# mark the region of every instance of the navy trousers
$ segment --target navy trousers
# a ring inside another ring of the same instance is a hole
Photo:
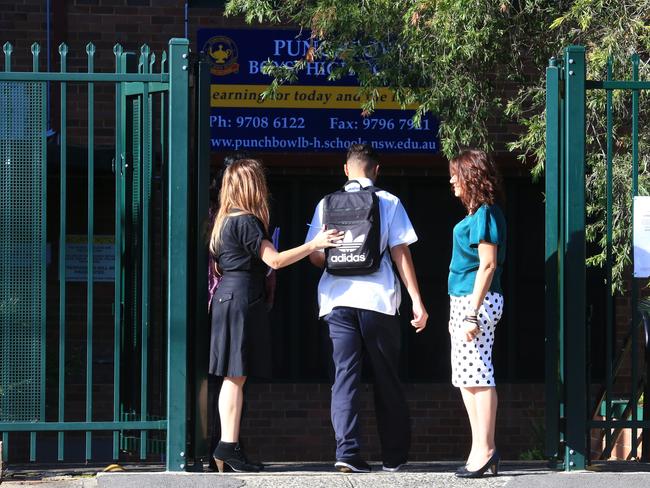
[[[333,349],[334,377],[331,402],[331,417],[337,444],[336,459],[348,459],[358,455],[360,448],[359,393],[363,355],[366,354],[374,372],[374,391],[375,409],[382,452],[382,461],[389,463],[399,463],[407,460],[410,443],[410,422],[408,409],[398,372],[400,348],[400,325],[396,317],[372,311],[348,307],[336,307],[325,317]]]

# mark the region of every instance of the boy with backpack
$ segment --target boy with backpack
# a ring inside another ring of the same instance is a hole
[[[325,270],[318,285],[319,315],[327,323],[332,344],[335,374],[331,402],[331,417],[337,442],[335,467],[341,472],[370,472],[370,467],[360,455],[359,391],[363,354],[367,355],[374,371],[374,391],[376,415],[382,451],[383,470],[396,472],[406,463],[410,444],[410,419],[398,372],[401,336],[397,314],[401,299],[401,288],[392,266],[393,261],[413,303],[413,326],[418,333],[424,329],[428,316],[421,299],[409,246],[418,238],[398,197],[374,186],[379,167],[377,154],[369,144],[354,144],[349,148],[344,169],[348,181],[340,191],[327,195],[317,205],[306,240],[310,240],[324,226],[345,232],[341,246],[310,254],[310,262]]]

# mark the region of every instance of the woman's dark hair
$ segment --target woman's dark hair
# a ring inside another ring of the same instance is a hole
[[[450,175],[456,175],[463,191],[460,200],[471,215],[483,204],[491,205],[503,201],[502,178],[494,162],[484,151],[477,149],[465,149],[449,161]]]

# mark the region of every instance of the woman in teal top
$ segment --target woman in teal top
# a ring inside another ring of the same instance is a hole
[[[503,298],[500,280],[506,249],[506,222],[497,201],[501,195],[501,180],[495,165],[484,151],[468,148],[450,161],[450,180],[455,196],[459,198],[469,214],[454,227],[452,256],[448,281],[448,290],[450,297],[450,315],[449,330],[451,337],[452,384],[460,389],[471,427],[472,435],[472,447],[466,464],[455,473],[460,477],[481,477],[489,468],[494,475],[498,473],[499,456],[494,440],[497,403],[492,356],[495,328],[503,312]]]

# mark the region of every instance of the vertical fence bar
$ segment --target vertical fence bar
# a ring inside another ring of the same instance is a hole
[[[88,82],[88,153],[87,200],[87,252],[88,256],[87,267],[87,326],[86,349],[86,409],[85,416],[87,422],[91,422],[93,401],[92,391],[93,369],[93,309],[94,281],[94,83]],[[94,61],[95,47],[93,43],[88,43],[86,47],[88,58],[87,68],[89,74],[94,72]],[[86,432],[85,447],[85,459],[89,461],[92,457],[92,432]]]
[[[196,170],[193,184],[196,189],[196,206],[195,225],[197,229],[195,243],[196,290],[194,303],[196,327],[194,349],[195,390],[194,395],[194,466],[202,466],[201,458],[208,452],[208,413],[206,409],[208,402],[208,349],[205,342],[210,333],[206,311],[207,295],[207,255],[203,232],[208,215],[208,192],[210,153],[209,141],[210,79],[209,64],[204,58],[198,63],[195,104],[196,122]]]
[[[559,389],[558,366],[558,285],[559,224],[558,220],[559,204],[559,163],[560,113],[559,109],[560,85],[559,69],[555,58],[552,57],[546,70],[546,161],[545,165],[546,219],[545,257],[546,269],[546,278],[545,301],[546,307],[546,410],[546,458],[558,459],[559,435]]]
[[[166,246],[168,241],[167,234],[168,230],[167,219],[169,202],[167,201],[168,187],[168,127],[166,119],[169,115],[167,107],[167,90],[160,92],[160,135],[160,158],[159,177],[160,185],[158,190],[161,196],[159,213],[160,247],[159,279],[160,289],[157,298],[161,304],[166,304],[168,295],[166,287],[167,281],[165,267],[168,251]],[[167,334],[163,334],[159,341],[160,353],[158,357],[159,364],[166,366],[160,368],[158,379],[160,386],[160,395],[158,399],[161,405],[166,405],[167,391],[167,363],[166,359],[167,351]],[[167,63],[167,51],[163,50],[161,55],[160,72],[165,74]],[[167,307],[163,307],[160,316],[163,326],[163,332],[168,323],[167,316]]]
[[[118,388],[119,420],[130,420],[134,418],[131,410],[126,411],[122,391],[121,373],[123,368],[122,353],[128,350],[128,315],[127,303],[130,307],[129,298],[125,295],[128,290],[127,279],[133,276],[138,276],[139,269],[139,263],[134,264],[130,259],[135,259],[127,252],[127,241],[130,232],[135,231],[132,222],[127,214],[127,205],[133,202],[127,200],[127,183],[129,170],[131,175],[135,174],[133,160],[128,159],[129,149],[127,132],[130,128],[127,120],[132,113],[132,104],[128,103],[128,98],[126,94],[126,82],[120,82],[121,96],[120,131],[116,132],[121,150],[121,171],[119,180],[120,202],[119,210],[122,227],[119,245],[121,250],[121,259],[119,271],[120,277],[120,302],[121,314],[119,350],[116,350],[118,371]],[[120,57],[121,69],[122,74],[128,73],[130,65],[129,61],[134,53],[130,52],[123,52]],[[120,439],[123,443],[128,442],[120,431]],[[124,265],[129,265],[128,273]]]
[[[125,239],[127,243],[125,258],[128,265],[124,274],[125,278],[124,297],[125,314],[123,326],[124,331],[122,352],[126,352],[124,368],[128,370],[133,369],[133,375],[140,369],[138,351],[140,347],[141,317],[142,303],[141,299],[142,269],[142,172],[142,131],[143,125],[142,102],[142,92],[137,94],[123,95],[123,106],[126,112],[123,143],[128,157],[129,168],[126,173],[126,177],[129,193],[124,202],[125,210],[127,210]],[[124,392],[129,396],[122,401],[122,410],[128,408],[128,414],[136,418],[138,406],[136,405],[141,379],[139,375],[136,381],[130,381],[130,388],[124,388]],[[135,53],[125,53],[129,69],[136,59]],[[136,71],[142,74],[142,62],[138,56]],[[122,445],[126,442],[132,443],[135,449],[136,440],[122,439]],[[131,86],[142,87],[139,83]]]
[[[5,42],[3,46],[4,60],[4,72],[11,72],[11,56],[13,49],[12,43]],[[2,432],[2,449],[0,449],[1,461],[6,463],[8,460],[9,438],[8,432]]]
[[[606,147],[607,155],[606,177],[607,181],[606,186],[606,267],[607,271],[606,302],[606,389],[605,393],[606,423],[606,435],[605,452],[611,452],[612,444],[612,431],[609,427],[612,420],[612,400],[611,396],[613,385],[613,326],[613,285],[612,281],[613,251],[613,155],[613,92],[609,88],[606,93],[607,133]],[[610,56],[607,63],[607,81],[611,81],[613,77],[613,61]]]
[[[167,132],[166,117],[167,113],[165,109],[166,109],[166,91],[160,91],[160,143],[161,157],[163,161],[166,157],[166,149],[167,149],[165,141],[167,140],[168,133]],[[160,72],[164,74],[166,69],[168,56],[166,50],[161,53]]]
[[[141,248],[142,252],[141,309],[141,379],[140,388],[141,409],[140,416],[143,421],[147,421],[148,401],[148,338],[150,315],[149,305],[150,301],[150,277],[151,249],[150,228],[152,163],[151,132],[151,110],[148,83],[143,83],[143,88],[141,112],[142,128],[141,138],[142,144],[142,181],[142,243]],[[141,47],[141,60],[143,73],[149,73],[149,48],[146,44]],[[142,430],[140,434],[140,458],[144,460],[147,454],[147,431]]]
[[[32,71],[34,72],[38,72],[39,70],[39,63],[40,45],[36,42],[35,42],[31,45],[32,61]]]
[[[65,352],[66,326],[65,322],[66,316],[65,310],[66,306],[66,236],[67,164],[67,127],[66,122],[67,82],[60,82],[60,102],[61,110],[60,133],[60,220],[59,243],[59,365],[58,412],[58,422],[64,422],[65,418]],[[62,73],[66,71],[66,60],[69,47],[63,42],[59,47],[61,69]],[[64,457],[64,432],[58,432],[57,457],[61,462]]]
[[[560,89],[559,113],[560,111],[559,124],[560,137],[559,142],[559,163],[558,167],[559,191],[558,200],[559,204],[558,215],[558,274],[560,278],[558,282],[558,337],[559,345],[558,349],[559,361],[558,368],[559,388],[560,447],[566,443],[566,369],[565,365],[566,355],[566,318],[565,307],[566,303],[565,282],[566,214],[566,173],[565,168],[566,154],[565,150],[566,138],[566,114],[565,110],[566,104],[565,94]],[[564,66],[559,73],[561,87],[565,84]]]
[[[39,63],[40,45],[37,43],[33,43],[31,47],[32,57],[33,57],[32,70],[34,72],[39,72]],[[37,439],[35,431],[30,433],[29,450],[30,454],[29,455],[30,462],[36,462],[36,441]],[[41,391],[41,399],[44,400],[44,388]],[[41,336],[41,344],[43,338]],[[42,97],[42,101],[43,99],[46,97]]]
[[[47,299],[47,273],[44,271],[41,275],[40,290],[41,288],[41,300],[42,306],[40,334],[42,356],[41,360],[40,381],[40,389],[41,393],[40,404],[40,415],[39,419],[42,423],[46,421],[46,396],[47,348],[46,344],[47,330],[47,313],[46,309]],[[47,216],[47,170],[48,166],[47,161],[47,141],[43,141],[41,157],[43,164],[41,186],[42,191],[41,196],[43,204],[44,215]],[[46,120],[43,125],[49,128],[49,105],[49,82],[47,88],[47,97],[42,97],[41,106],[41,110]],[[41,249],[41,266],[43,270],[47,270],[47,245],[45,237]],[[41,236],[47,236],[47,217],[41,219]]]
[[[7,42],[3,45],[4,59],[4,68],[5,72],[11,72],[11,56],[13,51],[13,47],[11,43]]]
[[[569,46],[565,51],[564,59],[566,106],[566,138],[566,248],[566,339],[571,351],[566,360],[566,440],[565,467],[567,471],[575,469],[584,469],[587,456],[587,438],[586,357],[586,292],[586,282],[585,263],[586,253],[585,232],[585,49],[581,46]]]
[[[638,350],[639,346],[638,339],[638,325],[639,321],[638,300],[638,280],[633,276],[631,290],[631,305],[632,309],[631,314],[632,318],[631,327],[632,334],[631,349],[631,353],[632,359],[631,363],[632,389],[630,402],[631,404],[631,417],[633,422],[638,421]],[[632,91],[632,201],[638,193],[638,158],[639,90],[636,89]],[[635,424],[631,431],[631,451],[630,455],[633,459],[637,459],[637,428]],[[639,55],[635,53],[632,57],[632,67],[633,81],[639,81]],[[634,253],[632,248],[631,253],[632,266],[634,269]],[[634,220],[634,209],[632,205],[632,223]]]
[[[115,129],[115,150],[114,161],[115,183],[115,269],[114,302],[114,368],[113,421],[120,421],[120,353],[122,309],[121,311],[122,293],[122,237],[123,215],[121,209],[123,205],[122,198],[122,183],[124,168],[123,148],[121,142],[121,135],[123,124],[122,89],[121,81],[115,83],[115,114],[116,118]],[[116,73],[121,74],[123,65],[122,60],[123,50],[121,44],[115,44],[114,51],[116,62]],[[113,431],[113,459],[117,460],[119,456],[119,432]]]
[[[2,432],[2,449],[0,449],[0,457],[2,457],[0,464],[5,463],[9,460],[9,432]],[[5,42],[2,46],[2,52],[4,53],[5,59],[4,67],[6,72],[11,72],[11,54],[13,50],[13,47],[10,42]]]
[[[168,266],[167,290],[168,370],[167,403],[168,413],[167,448],[167,470],[172,471],[184,470],[186,466],[187,370],[188,268],[188,196],[189,190],[188,155],[188,40],[175,38],[169,41],[169,112],[168,205]]]

